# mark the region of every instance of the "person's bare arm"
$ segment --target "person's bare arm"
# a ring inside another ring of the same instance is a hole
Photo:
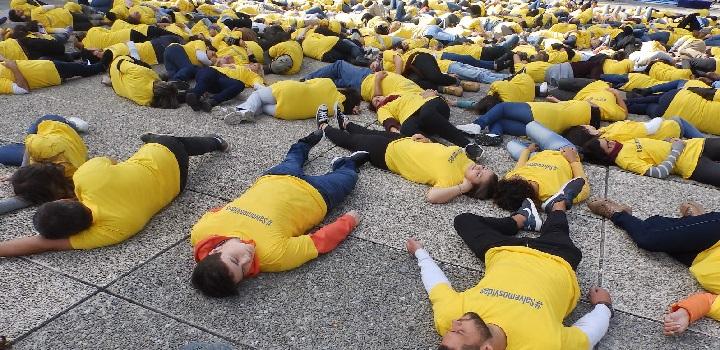
[[[624,100],[617,89],[609,88],[607,89],[611,92],[612,92],[615,97],[617,105],[618,104],[626,113],[628,110]]]
[[[516,164],[515,168],[518,168],[524,166],[527,162],[529,158],[531,153],[536,151],[538,150],[538,146],[536,144],[532,143],[524,150],[522,152]]]
[[[382,80],[387,76],[387,72],[383,71],[378,71],[380,72],[375,73],[374,86],[374,93],[373,97],[376,96],[383,96],[382,85]]]
[[[426,199],[429,203],[436,204],[443,204],[449,202],[454,199],[466,193],[472,189],[472,184],[465,178],[462,184],[451,187],[445,188],[433,188],[429,189],[426,195]]]
[[[31,91],[29,85],[26,79],[19,69],[15,61],[16,60],[6,60],[3,65],[10,70],[13,74],[14,78],[14,82],[21,88],[27,91]]]
[[[50,251],[64,251],[73,249],[69,239],[47,239],[38,235],[32,236],[24,237],[2,242],[0,242],[0,257],[4,257],[25,256]]]
[[[393,60],[395,68],[395,73],[398,74],[402,74],[403,66],[403,64],[401,56],[399,54],[395,54],[393,58]]]

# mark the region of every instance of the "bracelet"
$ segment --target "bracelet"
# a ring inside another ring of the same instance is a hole
[[[612,303],[608,302],[599,302],[592,305],[595,306],[599,304],[602,304],[606,306],[610,310],[611,314],[610,318],[612,318],[614,317],[615,311],[613,307]]]

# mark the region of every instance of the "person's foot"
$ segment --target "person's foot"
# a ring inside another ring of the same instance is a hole
[[[147,144],[148,143],[156,143],[158,139],[165,137],[171,137],[175,136],[171,134],[167,134],[153,133],[149,132],[140,136],[141,141],[142,141]]]
[[[522,229],[528,231],[539,231],[542,226],[542,219],[533,200],[526,198],[523,202],[520,208],[515,212],[511,215],[515,215],[517,214],[522,215],[526,219],[523,225]]]
[[[324,124],[328,124],[329,114],[327,105],[323,104],[322,104],[318,106],[315,117],[318,129],[321,129]]]
[[[360,167],[369,160],[369,152],[365,151],[356,151],[347,156],[340,156],[336,157],[331,161],[331,165],[332,169],[337,169],[338,163],[343,160],[348,160],[354,162],[355,166],[357,172],[359,172],[359,167]]]
[[[681,216],[685,217],[692,216],[696,216],[701,215],[705,213],[704,207],[700,204],[691,200],[680,205],[679,209]]]
[[[186,104],[192,108],[196,112],[201,110],[201,103],[200,99],[197,94],[193,93],[186,93],[185,100]]]
[[[542,203],[542,208],[546,213],[550,213],[553,209],[554,204],[563,201],[565,202],[566,208],[568,210],[572,208],[572,203],[576,196],[580,193],[582,189],[585,184],[585,179],[580,177],[576,177],[567,182],[563,186],[559,191]]]
[[[626,212],[630,214],[632,213],[632,209],[628,206],[624,204],[615,202],[611,200],[604,198],[596,198],[588,201],[587,205],[591,212],[595,214],[610,219],[615,213],[622,212]]]
[[[218,151],[221,152],[225,153],[229,151],[230,149],[230,144],[223,138],[220,135],[216,134],[209,134],[204,136],[213,138],[218,141],[219,145],[219,147]]]
[[[467,124],[457,125],[456,128],[467,134],[473,135],[477,135],[482,133],[483,129],[480,125],[474,123],[471,123]]]
[[[112,86],[112,81],[109,75],[103,75],[101,79],[101,84],[105,85],[106,86]]]
[[[237,108],[234,111],[228,114],[224,118],[224,122],[229,125],[237,125],[243,123],[255,122],[254,113],[248,110]]]
[[[497,146],[501,144],[503,140],[502,135],[490,133],[482,132],[482,130],[479,134],[475,135],[474,141],[478,144],[484,146]]]
[[[341,130],[345,130],[346,118],[340,108],[340,102],[336,101],[334,105],[334,111],[336,119],[337,119],[338,127]]]
[[[182,81],[169,81],[167,82],[174,86],[179,90],[188,90],[190,89],[190,85],[188,82]]]
[[[307,144],[311,146],[312,147],[318,144],[322,139],[324,135],[324,134],[323,130],[317,129],[312,132],[306,136],[300,139],[299,141]]]
[[[471,144],[466,145],[464,149],[465,153],[468,158],[476,163],[480,163],[481,158],[484,151],[479,145],[473,143],[469,143]]]
[[[663,333],[668,336],[678,335],[684,332],[688,328],[690,321],[690,316],[687,310],[683,308],[679,308],[678,310],[666,314],[663,319]]]
[[[476,92],[479,91],[481,86],[480,83],[471,81],[461,81],[460,85],[464,91],[472,92]]]
[[[459,97],[463,95],[463,88],[459,86],[442,86],[444,87],[439,87],[438,91],[444,94],[454,95]]]
[[[79,132],[82,133],[86,133],[89,129],[89,123],[82,119],[77,117],[69,117],[65,119]]]
[[[200,107],[204,112],[209,113],[213,110],[212,109],[218,104],[211,98],[202,98],[200,102]]]

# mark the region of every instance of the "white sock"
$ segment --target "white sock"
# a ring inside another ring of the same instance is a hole
[[[656,133],[659,129],[664,119],[660,117],[656,117],[649,121],[644,123],[645,128],[648,135],[652,135]]]

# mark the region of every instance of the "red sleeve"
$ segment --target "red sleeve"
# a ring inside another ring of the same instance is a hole
[[[310,236],[318,252],[322,254],[330,252],[340,244],[349,234],[357,224],[357,223],[354,217],[346,214],[342,216],[332,223],[325,226],[314,232]]]
[[[690,323],[694,322],[705,316],[709,312],[714,301],[717,296],[711,293],[704,292],[695,294],[670,306],[673,312],[681,308],[685,309],[688,313],[690,317]]]

